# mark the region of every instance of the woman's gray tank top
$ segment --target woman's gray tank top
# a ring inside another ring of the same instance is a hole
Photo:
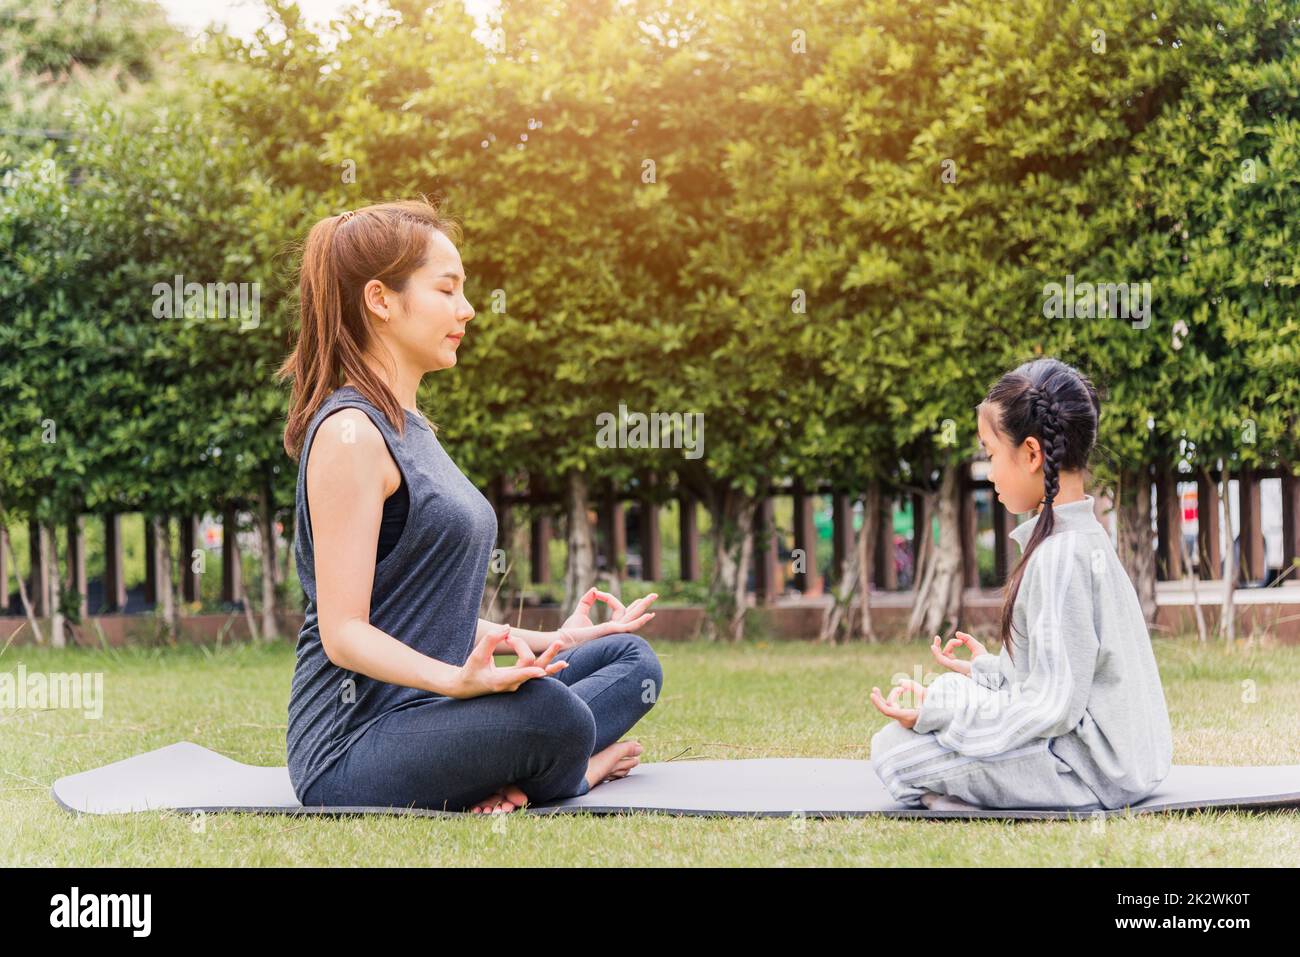
[[[382,682],[335,666],[325,655],[319,634],[313,546],[306,480],[311,443],[322,420],[342,407],[365,411],[382,434],[409,490],[409,513],[397,546],[376,564],[369,623],[426,655],[456,666],[463,665],[474,646],[478,615],[489,561],[497,533],[496,515],[489,502],[448,456],[423,416],[407,409],[405,435],[400,437],[383,413],[351,385],[333,391],[310,421],[299,461],[296,502],[296,564],[305,597],[305,619],[298,637],[288,712],[287,752],[290,781],[300,799],[311,783],[380,717],[433,697],[433,692]],[[347,547],[364,547],[373,554],[374,543],[350,543]]]

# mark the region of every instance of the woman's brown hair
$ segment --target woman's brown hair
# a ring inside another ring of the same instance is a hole
[[[407,421],[399,401],[362,359],[371,338],[361,292],[368,281],[378,279],[397,292],[403,291],[409,276],[425,262],[433,229],[442,232],[455,242],[461,237],[459,227],[426,198],[371,205],[320,220],[311,229],[304,244],[299,281],[300,324],[296,346],[277,372],[277,380],[293,379],[284,442],[285,451],[295,460],[300,456],[309,422],[328,396],[348,380],[388,418],[401,435]]]
[[[1011,656],[1013,611],[1022,578],[1031,555],[1042,541],[1054,531],[1053,503],[1059,489],[1059,476],[1062,471],[1077,471],[1085,468],[1096,440],[1101,409],[1098,393],[1087,377],[1073,367],[1053,358],[1045,357],[1024,364],[1004,375],[990,390],[981,406],[986,407],[997,430],[1014,447],[1019,447],[1030,435],[1037,439],[1043,454],[1044,498],[1039,515],[1019,562],[1008,579],[1001,617],[1001,640]]]

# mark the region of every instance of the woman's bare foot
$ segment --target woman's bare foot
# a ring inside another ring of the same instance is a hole
[[[638,764],[643,748],[637,741],[625,741],[611,745],[590,759],[586,776],[590,787],[605,781],[623,777]],[[528,799],[525,793],[515,785],[507,785],[471,807],[471,813],[507,813],[525,805]]]
[[[512,784],[504,787],[483,800],[475,804],[471,809],[471,813],[507,813],[525,805],[528,799],[522,790]]]
[[[613,744],[592,756],[589,762],[586,778],[590,787],[594,787],[605,781],[626,776],[629,771],[639,763],[639,756],[644,748],[636,741],[626,741]]]

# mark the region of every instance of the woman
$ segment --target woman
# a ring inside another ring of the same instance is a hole
[[[584,793],[604,781],[625,775],[639,762],[640,743],[619,740],[653,705],[663,685],[660,664],[646,641],[633,633],[653,617],[654,593],[625,607],[612,596],[592,589],[557,633],[500,627],[477,617],[497,528],[494,510],[442,449],[433,426],[415,409],[418,386],[426,372],[450,368],[474,311],[465,298],[456,227],[426,201],[403,201],[366,207],[317,222],[305,243],[300,282],[301,323],[298,342],[278,374],[294,379],[284,447],[298,461],[296,562],[307,601],[290,696],[287,741],[289,776],[301,802],[315,806],[395,806],[500,812]],[[597,599],[611,606],[611,621],[595,626],[588,616]],[[498,668],[491,660],[496,651],[518,655],[515,666]]]

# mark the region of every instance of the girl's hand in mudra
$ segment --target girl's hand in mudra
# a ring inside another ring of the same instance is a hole
[[[568,666],[568,662],[551,660],[562,649],[559,641],[553,642],[540,656],[536,656],[522,639],[510,635],[510,625],[504,625],[502,630],[486,634],[477,644],[461,669],[454,689],[447,694],[454,698],[469,698],[492,693],[513,692],[526,681],[535,678],[555,675]],[[494,661],[495,648],[504,641],[516,652],[518,660],[514,666],[497,667]]]
[[[942,665],[950,670],[969,676],[972,672],[970,661],[954,657],[953,652],[964,644],[971,652],[971,660],[987,652],[984,646],[970,635],[958,631],[953,638],[941,647],[940,642],[940,636],[936,635],[930,647],[934,657]]]
[[[657,598],[657,593],[651,593],[625,607],[615,596],[592,587],[582,597],[572,615],[564,622],[556,633],[558,641],[567,649],[606,635],[617,633],[633,632],[652,619],[655,613],[644,613]],[[589,613],[597,600],[605,602],[611,609],[610,621],[599,624],[593,623]]]
[[[871,702],[885,715],[895,719],[905,728],[913,728],[919,716],[921,704],[925,694],[925,687],[912,679],[902,678],[898,685],[892,688],[887,699],[882,696],[879,687],[872,687]],[[898,705],[898,698],[906,690],[913,690],[916,707],[906,708]]]

